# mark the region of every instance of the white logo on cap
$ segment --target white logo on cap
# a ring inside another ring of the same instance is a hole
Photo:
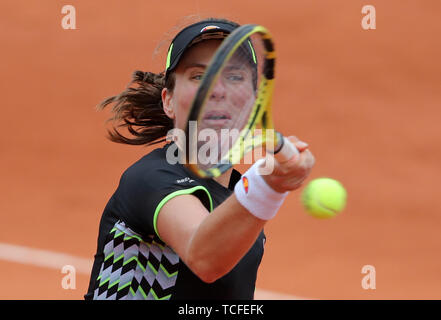
[[[213,25],[209,25],[211,26],[207,26],[200,30],[202,31],[200,31],[201,33],[208,30],[216,29],[219,29],[220,27]]]

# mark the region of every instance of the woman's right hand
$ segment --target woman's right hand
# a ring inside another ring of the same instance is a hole
[[[294,156],[293,158],[283,163],[280,163],[274,160],[274,168],[271,174],[263,175],[262,176],[267,184],[275,191],[281,193],[298,189],[309,175],[311,170],[315,163],[315,159],[309,148],[308,144],[299,140],[297,137],[291,136],[287,138],[299,150],[299,155]]]

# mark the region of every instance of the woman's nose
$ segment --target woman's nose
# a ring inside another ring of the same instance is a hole
[[[213,87],[210,95],[210,99],[217,101],[219,101],[225,98],[226,92],[226,88],[222,80],[220,79],[218,79],[214,85]]]

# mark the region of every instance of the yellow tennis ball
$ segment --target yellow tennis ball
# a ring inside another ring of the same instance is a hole
[[[346,204],[347,192],[341,183],[331,178],[319,178],[311,181],[304,189],[301,196],[304,207],[307,212],[314,217],[319,218],[331,218],[338,214],[345,208]]]

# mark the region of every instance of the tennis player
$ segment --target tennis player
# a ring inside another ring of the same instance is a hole
[[[300,154],[284,164],[276,163],[273,172],[268,175],[258,175],[259,162],[254,163],[243,176],[233,168],[216,179],[200,179],[182,164],[171,164],[167,159],[167,151],[173,142],[154,150],[137,161],[123,173],[117,188],[105,207],[100,223],[97,248],[86,299],[253,299],[258,269],[264,252],[265,236],[263,230],[266,223],[274,217],[289,192],[299,188],[308,175],[315,162],[307,144],[294,137],[289,138],[297,148]],[[213,18],[198,22],[184,28],[173,39],[169,48],[165,72],[158,74],[136,71],[130,86],[120,94],[102,101],[101,108],[113,105],[113,120],[120,121],[120,125],[109,132],[109,138],[115,142],[136,145],[150,145],[164,141],[168,132],[174,128],[184,128],[193,97],[206,67],[215,51],[226,36],[240,25],[231,21]],[[214,90],[210,99],[229,102],[228,91]],[[126,127],[132,136],[127,137],[118,131],[117,127]]]

